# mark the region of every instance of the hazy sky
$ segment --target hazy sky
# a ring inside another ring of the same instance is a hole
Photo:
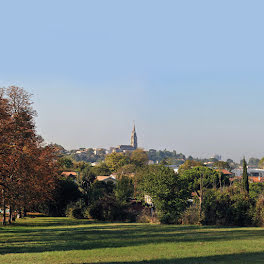
[[[264,17],[264,1],[235,0],[207,1],[200,0],[172,1],[136,0],[130,1],[46,0],[40,1],[1,1],[0,27],[1,31],[0,54],[0,86],[18,85],[33,93],[34,106],[38,112],[37,125],[39,131],[46,141],[61,144],[67,148],[90,147],[106,147],[129,143],[133,123],[135,119],[138,136],[139,146],[144,148],[169,149],[189,155],[204,157],[219,153],[225,158],[258,157],[264,156],[263,123],[264,109],[264,37],[263,33]]]

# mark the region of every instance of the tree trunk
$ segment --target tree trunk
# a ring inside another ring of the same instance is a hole
[[[10,204],[9,209],[9,218],[8,223],[11,224],[12,222],[12,212],[13,214],[12,210],[12,206]]]
[[[3,217],[2,224],[5,225],[6,225],[6,209],[5,196],[5,192],[3,188],[2,192],[3,196],[3,204],[2,202],[3,206]]]
[[[16,220],[17,215],[16,210],[15,210],[12,215],[12,221],[15,222]]]
[[[27,216],[27,211],[25,207],[23,210],[23,218]]]
[[[220,171],[219,172],[219,182],[220,190],[222,187],[222,175]],[[220,169],[219,168],[219,170],[220,170]]]

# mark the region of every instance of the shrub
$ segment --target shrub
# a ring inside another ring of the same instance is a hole
[[[254,223],[258,226],[264,226],[264,195],[261,195],[257,201],[255,210],[254,219]]]
[[[206,191],[204,197],[202,209],[204,214],[203,224],[212,225],[216,224],[219,225],[226,225],[247,226],[252,224],[253,220],[254,201],[250,197],[244,193],[240,193],[236,190],[232,188],[225,188],[221,190],[216,190],[214,189]]]
[[[150,208],[144,208],[140,214],[136,217],[136,222],[141,223],[159,223],[159,221],[155,212],[152,216],[151,213]]]
[[[124,209],[117,201],[114,195],[105,195],[105,196],[96,201],[91,207],[90,205],[89,212],[90,216],[94,219],[104,221],[108,221],[125,220],[127,217],[126,213]]]
[[[195,203],[188,207],[183,214],[182,219],[182,224],[187,225],[192,225],[199,224],[200,219],[200,215],[199,204],[197,203]]]
[[[78,219],[83,219],[84,217],[84,212],[86,208],[86,206],[83,200],[76,201],[78,202],[68,204],[67,209],[66,207],[65,215],[68,217]]]
[[[83,217],[86,219],[92,218],[90,214],[90,208],[86,207],[83,211]]]
[[[254,208],[253,205],[254,204],[252,200],[246,195],[242,193],[243,194],[237,194],[232,197],[232,224],[239,226],[248,226],[252,225],[253,221]]]
[[[81,208],[73,208],[72,213],[72,218],[79,219],[83,219],[84,217],[83,212]]]

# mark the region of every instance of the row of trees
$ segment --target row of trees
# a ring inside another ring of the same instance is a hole
[[[105,162],[100,163],[96,166],[92,166],[88,163],[84,162],[78,162],[67,157],[63,157],[58,160],[58,164],[60,169],[60,174],[64,171],[77,172],[77,176],[61,176],[55,191],[55,198],[40,209],[45,213],[55,216],[61,216],[78,213],[78,217],[86,215],[89,215],[96,219],[103,220],[123,220],[127,218],[136,218],[132,214],[127,212],[132,208],[128,208],[129,200],[134,197],[134,185],[132,177],[135,175],[136,171],[140,170],[147,165],[148,158],[145,151],[138,149],[133,152],[125,154],[121,153],[113,153],[106,156]],[[96,181],[97,176],[105,176],[116,173],[117,181],[116,185],[111,183],[107,183]],[[108,211],[106,214],[106,208]]]
[[[74,215],[78,217],[90,217],[101,220],[135,220],[142,212],[133,210],[130,198],[134,198],[144,206],[145,201],[146,195],[150,197],[156,212],[158,219],[163,223],[185,223],[224,224],[247,225],[257,223],[253,221],[253,213],[257,210],[256,205],[259,198],[264,189],[262,184],[257,185],[251,184],[249,187],[247,172],[247,165],[244,159],[244,175],[243,180],[230,186],[229,178],[218,170],[206,167],[200,162],[193,160],[186,161],[180,168],[177,174],[167,166],[159,165],[148,165],[147,153],[139,149],[131,153],[114,153],[107,155],[105,162],[93,167],[86,163],[78,163],[64,158],[59,161],[62,165],[64,170],[66,164],[71,165],[70,170],[74,170],[79,172],[79,176],[77,180],[71,179],[71,186],[75,185],[75,189],[70,196],[76,198],[73,200],[64,198],[63,201],[68,201],[68,203],[63,205],[57,205],[58,208],[65,208],[61,214]],[[101,175],[109,175],[114,172],[117,177],[117,183],[116,185],[95,181],[96,176]],[[217,168],[226,168],[226,162],[217,162]],[[229,211],[229,216],[225,215],[225,209]],[[69,178],[64,180],[69,185]],[[72,195],[78,191],[80,195]],[[145,206],[149,207],[148,203]]]
[[[264,202],[264,185],[261,183],[248,183],[247,164],[244,158],[243,165],[243,176],[241,180],[231,183],[229,178],[227,177],[219,170],[212,169],[204,166],[198,162],[188,161],[180,167],[179,173],[174,173],[170,168],[158,165],[149,166],[142,170],[137,172],[135,179],[137,186],[137,194],[142,197],[147,194],[151,197],[159,219],[163,223],[212,224],[249,226],[250,225],[264,225],[264,210],[263,206]]]
[[[52,197],[52,192],[55,187],[57,177],[56,170],[55,154],[52,147],[44,146],[43,141],[37,134],[35,128],[34,118],[36,114],[32,107],[31,95],[21,88],[13,86],[5,89],[0,89],[0,181],[0,190],[2,207],[3,224],[6,225],[6,209],[9,208],[9,222],[15,219],[17,213],[21,214],[21,212],[38,205],[43,202]]]

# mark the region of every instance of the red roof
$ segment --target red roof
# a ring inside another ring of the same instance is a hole
[[[249,177],[249,182],[257,183],[258,182],[264,182],[264,178],[262,177],[249,176],[248,179]],[[240,176],[236,176],[228,179],[232,182],[236,180],[242,180],[242,177]]]
[[[226,175],[232,175],[232,173],[225,169],[221,169],[221,172]],[[219,169],[216,169],[216,171],[219,171]]]
[[[67,177],[72,176],[70,175],[74,176],[78,176],[79,175],[75,172],[71,171],[72,172],[62,172],[62,174],[60,175]]]
[[[256,182],[263,182],[264,181],[263,177],[259,177],[251,176],[249,177],[249,181],[251,181],[255,183]]]

